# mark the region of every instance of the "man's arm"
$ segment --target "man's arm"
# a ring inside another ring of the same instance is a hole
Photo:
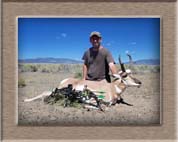
[[[106,59],[112,74],[117,74],[117,69],[115,65],[114,60],[110,52],[108,51],[110,50],[106,50]]]
[[[83,80],[85,80],[87,75],[87,67],[84,63],[83,65]]]
[[[110,71],[111,69],[112,74],[117,74],[117,70],[115,64],[112,62],[110,62],[109,65]]]
[[[111,62],[110,64],[109,62],[110,71],[111,69],[112,74],[117,74],[117,70],[115,64]],[[127,75],[127,73],[125,72],[123,72],[119,75],[122,77],[128,76]]]

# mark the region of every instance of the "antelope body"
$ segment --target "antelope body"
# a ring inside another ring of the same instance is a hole
[[[101,81],[95,81],[83,80],[72,78],[68,78],[63,80],[58,87],[58,89],[69,86],[68,85],[68,84],[72,84],[73,85],[73,89],[81,91],[85,90],[84,89],[86,85],[88,89],[93,92],[97,95],[100,95],[102,91],[102,95],[104,96],[104,101],[109,103],[111,104],[115,104],[121,97],[121,95],[127,87],[131,86],[132,87],[139,87],[141,86],[141,82],[137,79],[132,76],[132,74],[131,70],[128,69],[126,70],[123,63],[121,63],[121,60],[119,56],[119,62],[121,66],[121,70],[118,74],[114,74],[112,75],[114,80],[110,83],[106,82],[105,80]],[[23,101],[28,102],[47,96],[50,96],[52,93],[52,91],[46,91],[36,97],[30,99],[26,99]],[[122,76],[123,73],[127,74],[124,76]]]

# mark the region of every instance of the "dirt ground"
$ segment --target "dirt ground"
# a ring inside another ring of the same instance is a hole
[[[26,86],[18,89],[18,124],[21,125],[64,125],[77,126],[82,125],[99,126],[126,126],[131,125],[135,126],[148,125],[159,125],[161,120],[160,109],[161,100],[160,91],[160,73],[149,73],[135,74],[134,76],[142,82],[142,86],[139,88],[127,88],[123,94],[124,101],[128,103],[133,104],[133,106],[129,106],[124,104],[118,104],[109,108],[104,112],[96,110],[88,111],[82,108],[81,109],[68,107],[69,108],[63,108],[62,106],[45,104],[42,99],[37,100],[32,102],[23,102],[24,99],[33,97],[38,95],[45,91],[51,90],[59,85],[59,82],[63,79],[71,76],[70,74],[58,73],[51,73],[29,72],[20,73],[19,77],[24,78],[26,82]]]

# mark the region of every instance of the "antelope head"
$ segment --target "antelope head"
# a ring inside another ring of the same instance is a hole
[[[135,78],[132,74],[131,70],[129,69],[125,69],[124,65],[121,60],[120,55],[119,58],[119,63],[121,67],[121,71],[117,74],[115,74],[112,76],[116,79],[114,80],[118,80],[122,83],[127,87],[132,86],[130,87],[134,86],[133,87],[135,86],[136,87],[140,87],[141,85],[141,81]]]

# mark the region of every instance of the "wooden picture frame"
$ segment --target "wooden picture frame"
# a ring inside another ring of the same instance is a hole
[[[90,1],[85,2],[79,1],[53,1],[51,2],[47,0],[41,1],[29,1],[21,0],[17,1],[9,0],[2,1],[2,34],[1,38],[2,44],[1,53],[2,59],[1,72],[2,76],[1,80],[2,84],[1,89],[2,94],[1,99],[2,103],[1,116],[2,121],[1,131],[2,129],[1,139],[5,141],[21,141],[25,140],[34,141],[84,141],[82,140],[91,141],[138,141],[138,140],[142,141],[146,140],[151,141],[157,140],[162,141],[172,141],[176,140],[176,106],[177,102],[176,97],[176,41],[176,7],[177,1],[168,1],[164,0],[160,1],[135,1],[129,0],[125,2],[119,1],[100,1],[96,2]],[[158,126],[115,126],[117,127],[99,126],[95,127],[91,126],[86,127],[82,126],[77,127],[73,126],[41,126],[37,127],[31,126],[18,126],[16,123],[16,108],[17,78],[17,68],[16,60],[17,62],[16,33],[16,18],[19,16],[28,16],[81,16],[136,16],[158,16],[162,18],[161,45],[162,52],[161,57],[162,63],[161,67],[162,73],[161,79],[162,89],[162,124]]]

